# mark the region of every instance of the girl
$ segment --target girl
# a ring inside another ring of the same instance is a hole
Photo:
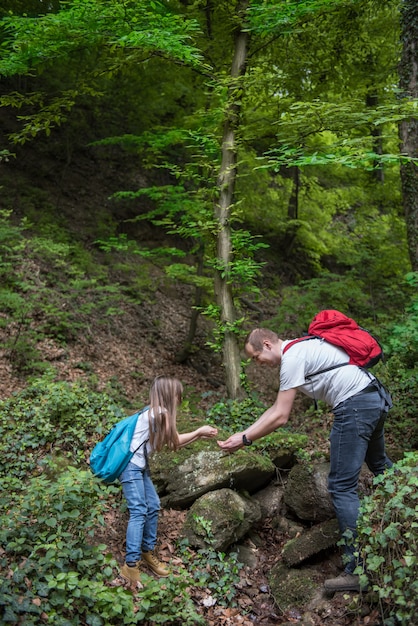
[[[129,464],[119,477],[128,506],[129,518],[126,535],[126,552],[125,563],[121,569],[121,576],[130,582],[138,582],[140,574],[138,566],[141,558],[154,573],[161,577],[166,577],[171,573],[153,552],[157,537],[158,516],[160,508],[160,501],[150,476],[148,455],[167,446],[173,451],[201,438],[214,438],[217,434],[217,429],[208,425],[203,426],[192,432],[178,434],[176,427],[176,419],[177,409],[182,400],[183,387],[178,379],[164,376],[159,376],[154,379],[150,391],[150,405],[139,416],[132,440],[130,449],[135,452]]]

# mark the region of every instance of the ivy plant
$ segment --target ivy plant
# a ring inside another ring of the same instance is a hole
[[[383,622],[387,626],[413,623],[418,611],[418,523],[417,519],[418,501],[418,453],[411,452],[383,475],[376,477],[374,481],[376,488],[372,495],[366,497],[362,502],[358,524],[359,550],[365,564],[359,569],[364,586],[369,585],[378,596]]]

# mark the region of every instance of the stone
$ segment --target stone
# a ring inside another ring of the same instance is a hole
[[[284,506],[284,502],[283,498],[284,494],[284,487],[280,485],[271,484],[253,495],[253,499],[258,502],[261,510],[261,514],[263,518],[276,516],[280,515]]]
[[[225,551],[230,545],[239,541],[261,517],[260,506],[250,498],[230,489],[224,488],[204,495],[194,502],[187,513],[181,534],[192,546],[201,548],[209,546],[216,550]]]
[[[289,566],[294,566],[298,565],[312,556],[317,554],[326,549],[335,546],[338,541],[341,537],[338,525],[337,520],[334,518],[315,525],[313,527],[286,543],[283,549],[282,554],[284,562]]]
[[[327,520],[335,516],[335,511],[327,488],[329,469],[330,465],[326,462],[295,465],[290,472],[284,493],[284,501],[288,507],[299,519],[316,522]]]
[[[267,485],[275,474],[275,466],[269,458],[251,451],[244,450],[232,454],[226,454],[222,451],[202,451],[188,458],[178,465],[171,464],[168,472],[164,472],[164,493],[159,492],[162,505],[167,508],[188,508],[199,498],[206,493],[224,488],[253,493]]]
[[[314,569],[308,568],[289,568],[282,562],[278,562],[272,569],[269,578],[271,593],[276,604],[280,607],[282,611],[287,611],[293,607],[299,607],[303,606],[315,596],[318,586],[320,584],[318,573]]]

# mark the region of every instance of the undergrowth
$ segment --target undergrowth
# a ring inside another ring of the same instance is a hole
[[[120,585],[111,585],[119,566],[104,544],[97,544],[94,531],[105,524],[105,514],[109,507],[120,506],[120,484],[104,486],[89,470],[86,460],[96,441],[104,436],[114,423],[126,415],[121,407],[108,395],[80,382],[72,384],[54,381],[52,377],[44,376],[21,392],[0,403],[0,470],[2,478],[2,489],[0,495],[0,623],[21,623],[28,626],[49,623],[60,626],[110,626],[124,624],[170,624],[192,626],[205,623],[190,597],[190,586],[204,586],[218,596],[227,607],[232,600],[238,565],[212,550],[193,556],[189,553],[191,567],[201,572],[193,577],[186,571],[169,577],[162,582],[144,574],[140,577],[144,587],[134,593]]]
[[[375,478],[375,490],[373,494],[365,498],[362,502],[358,526],[360,554],[365,562],[360,571],[364,585],[369,585],[378,596],[384,626],[410,625],[415,624],[418,609],[418,452],[411,452],[384,474]]]

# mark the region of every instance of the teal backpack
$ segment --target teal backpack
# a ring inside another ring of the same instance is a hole
[[[90,467],[94,475],[107,484],[114,482],[124,470],[137,450],[130,452],[130,446],[139,415],[145,412],[149,408],[148,406],[140,411],[126,418],[115,424],[107,436],[101,441],[96,444],[90,456]],[[138,448],[147,443],[146,439]]]

